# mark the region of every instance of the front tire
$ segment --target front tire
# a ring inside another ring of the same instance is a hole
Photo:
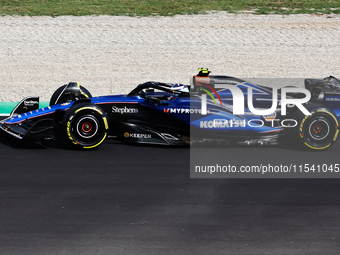
[[[99,107],[93,104],[87,103],[80,103],[68,110],[64,117],[63,124],[63,129],[66,135],[68,141],[73,145],[79,148],[88,149],[92,149],[97,147],[103,143],[106,138],[109,127],[107,114]]]
[[[307,108],[311,114],[306,116],[300,113],[300,115],[298,119],[299,123],[299,128],[298,132],[299,138],[300,143],[309,149],[322,150],[326,149],[332,146],[336,141],[338,137],[339,129],[339,124],[336,116],[332,110],[324,106],[312,104]]]
[[[61,94],[63,93],[68,85],[69,84],[67,84],[60,87],[55,91],[51,97],[49,104],[49,106],[55,105],[57,104],[61,104],[69,101],[73,101],[73,100],[72,96],[68,96],[67,99],[63,98]],[[92,97],[91,93],[84,87],[79,85],[80,94],[80,98],[77,99],[85,98],[89,98]]]

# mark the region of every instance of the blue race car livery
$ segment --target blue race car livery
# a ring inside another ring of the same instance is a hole
[[[128,142],[167,145],[185,145],[207,140],[227,143],[232,142],[248,144],[276,144],[284,141],[287,136],[293,137],[295,141],[307,148],[320,150],[327,149],[337,141],[339,131],[340,103],[340,81],[331,76],[322,80],[312,79],[305,79],[305,88],[311,93],[311,99],[301,105],[308,112],[307,116],[298,105],[290,104],[283,108],[284,102],[281,89],[275,94],[272,88],[253,84],[234,77],[217,75],[211,75],[208,69],[200,68],[198,74],[192,77],[191,85],[174,84],[155,82],[147,82],[139,85],[128,94],[93,97],[89,91],[77,83],[72,82],[57,89],[52,96],[48,107],[39,109],[39,97],[29,97],[22,100],[13,110],[9,117],[0,122],[1,129],[17,138],[35,141],[55,138],[56,129],[61,129],[64,138],[76,147],[87,149],[95,148],[102,144],[106,138],[116,138]],[[305,94],[292,91],[283,95],[289,99],[305,99]],[[255,113],[260,110],[274,109],[266,114],[260,115]],[[235,97],[235,92],[242,92],[242,97]],[[238,108],[243,110],[242,114],[234,111]],[[222,87],[227,84],[227,88]]]

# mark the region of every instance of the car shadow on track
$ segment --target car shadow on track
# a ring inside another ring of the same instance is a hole
[[[207,142],[201,143],[197,143],[193,145],[178,145],[180,146],[154,144],[138,143],[133,143],[127,142],[117,139],[107,138],[105,142],[106,144],[110,144],[122,146],[144,147],[156,147],[160,149],[166,149],[173,148],[171,149],[182,148],[221,148],[225,149],[242,148],[252,148],[256,149],[263,148],[278,148],[290,151],[303,152],[317,152],[320,150],[313,150],[309,149],[304,146],[297,144],[295,138],[285,138],[285,140],[280,140],[278,145],[268,145],[250,144],[252,145],[237,144],[232,142],[227,144],[221,143],[211,143]],[[46,149],[50,148],[66,150],[78,150],[73,146],[72,146],[62,133],[59,126],[54,129],[54,138],[49,140],[36,141],[28,140],[23,139],[23,140],[18,139],[0,130],[0,143],[15,149]],[[90,150],[95,150],[99,148],[95,148]]]
[[[146,148],[147,147],[156,147],[160,149],[194,148],[218,148],[227,149],[240,148],[251,149],[272,148],[278,148],[290,151],[303,152],[319,152],[316,150],[312,150],[288,141],[282,144],[276,145],[243,145],[235,144],[231,143],[227,145],[221,144],[210,144],[208,143],[191,145],[181,146],[175,146],[152,144],[146,144],[130,143],[126,142],[116,139],[107,139],[104,144],[109,144],[130,147],[129,146]],[[70,150],[77,150],[77,148],[73,147],[61,134],[57,132],[54,139],[48,140],[37,141],[23,140],[18,139],[0,130],[0,143],[12,148],[17,149],[36,149],[38,150],[51,148],[55,149]],[[91,150],[95,150],[99,148],[95,148]]]
[[[23,140],[18,139],[2,131],[0,131],[0,142],[5,145],[12,148],[17,149],[46,149],[46,147],[39,143],[33,142],[33,143],[29,141]]]

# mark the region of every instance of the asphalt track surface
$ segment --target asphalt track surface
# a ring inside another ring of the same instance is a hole
[[[65,144],[50,142],[26,144],[0,131],[0,195],[0,254],[196,254],[338,254],[340,250],[340,206],[339,201],[340,179],[190,179],[189,166],[190,149],[131,145],[108,139],[99,149],[91,151],[70,150]],[[300,153],[289,148],[273,147],[254,148],[243,147],[244,159],[278,155],[269,162],[284,160],[284,153],[291,155]],[[326,153],[301,154],[302,159],[309,163],[319,156],[326,162],[340,150],[340,141]],[[241,148],[230,148],[228,157],[235,157]]]

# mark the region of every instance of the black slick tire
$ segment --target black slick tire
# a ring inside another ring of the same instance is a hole
[[[64,86],[59,87],[52,95],[50,99],[49,106],[55,105],[57,104],[61,104],[66,102],[68,101],[59,100],[57,99],[61,96],[60,95],[65,89],[67,85],[62,85]],[[88,98],[92,97],[91,93],[85,88],[82,86],[80,86],[80,90],[81,96],[80,98]]]
[[[335,143],[338,138],[339,130],[339,123],[335,114],[332,110],[325,106],[316,104],[307,104],[306,107],[311,114],[312,115],[305,115],[300,111],[296,119],[298,122],[298,139],[300,143],[306,148],[314,150],[324,150],[330,147]]]
[[[78,148],[87,149],[92,149],[96,148],[103,143],[107,136],[108,131],[109,127],[108,119],[107,115],[100,107],[90,103],[79,103],[68,110],[65,115],[63,121],[62,128],[65,134],[67,140],[74,146]]]

